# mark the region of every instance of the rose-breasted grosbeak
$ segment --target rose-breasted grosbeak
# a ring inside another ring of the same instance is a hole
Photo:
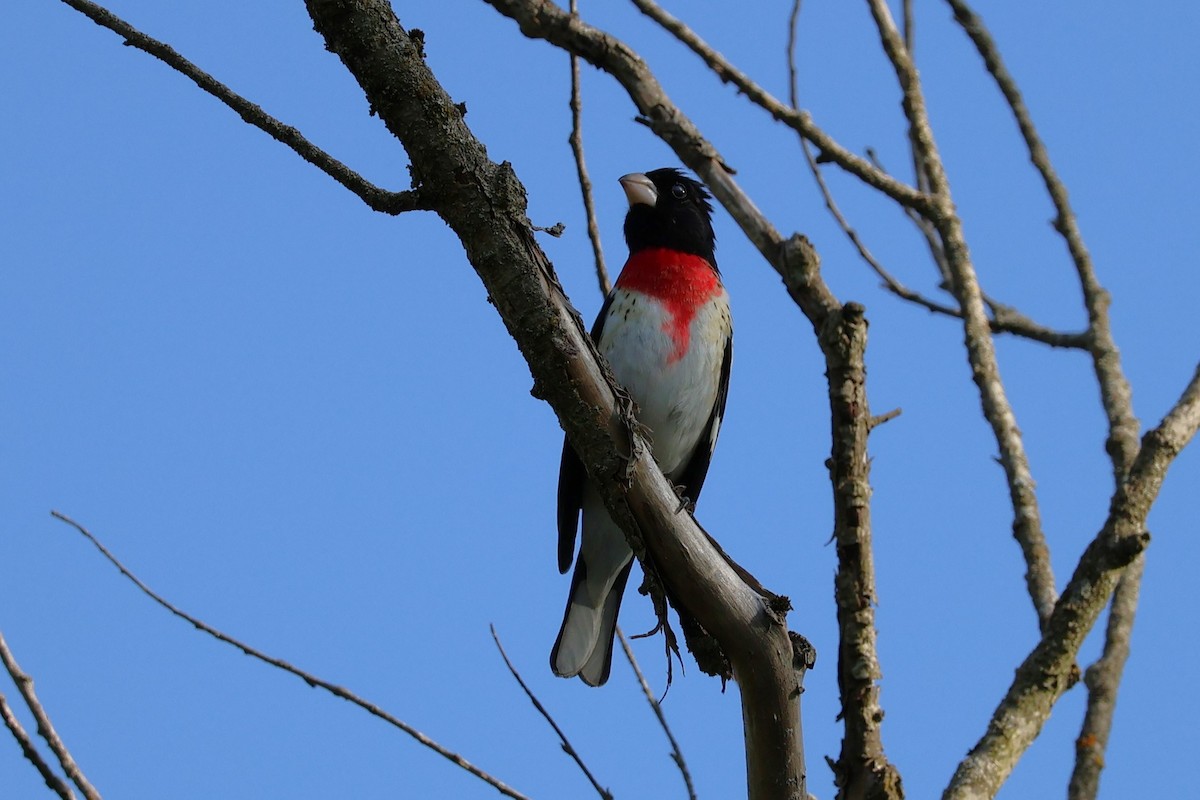
[[[610,363],[616,377],[638,405],[638,421],[651,432],[653,456],[666,476],[694,503],[705,479],[725,407],[732,354],[732,328],[728,297],[717,271],[709,195],[703,186],[674,169],[666,168],[620,178],[630,205],[623,229],[631,253],[592,330],[592,337]],[[611,520],[596,488],[569,442],[564,443],[558,490],[559,569],[564,574],[571,565],[579,516],[582,510],[582,540],[563,623],[550,657],[554,673],[563,677],[579,676],[587,685],[602,686],[609,677],[617,615],[633,559],[623,531]]]

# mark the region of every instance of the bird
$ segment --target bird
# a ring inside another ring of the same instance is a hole
[[[637,406],[637,420],[650,434],[652,454],[663,473],[693,507],[703,486],[725,410],[732,358],[732,321],[728,296],[717,267],[710,195],[703,185],[675,168],[623,175],[619,180],[629,204],[623,231],[630,253],[592,328],[592,338]],[[550,655],[552,672],[563,678],[580,677],[588,686],[601,686],[609,679],[617,617],[632,564],[632,552],[622,531],[610,516],[595,485],[569,441],[564,441],[557,493],[558,563],[560,574],[571,568],[581,516],[582,536],[562,625]]]

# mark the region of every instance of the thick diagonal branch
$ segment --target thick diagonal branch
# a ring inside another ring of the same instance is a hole
[[[622,42],[563,13],[554,4],[540,0],[488,0],[500,10],[518,21],[525,35],[543,39],[579,55],[616,77],[653,130],[712,186],[717,197],[784,280],[790,294],[811,321],[826,356],[833,413],[834,454],[836,519],[835,526],[847,547],[840,551],[839,584],[839,617],[845,621],[839,670],[848,729],[842,760],[847,784],[872,791],[888,789],[882,796],[899,796],[899,780],[884,755],[878,729],[882,716],[878,700],[878,669],[860,670],[862,663],[878,664],[870,603],[875,593],[869,525],[869,485],[866,472],[866,439],[870,417],[861,367],[866,325],[860,305],[845,308],[836,300],[820,276],[818,257],[808,240],[798,234],[780,242],[778,232],[747,200],[726,172],[717,152],[666,95],[644,62]]]
[[[804,797],[805,785],[799,723],[799,685],[792,659],[792,648],[783,619],[744,583],[688,514],[679,513],[678,497],[653,460],[642,436],[629,424],[617,388],[529,230],[524,192],[509,166],[492,163],[420,55],[420,49],[401,26],[387,0],[308,0],[307,7],[319,33],[358,81],[377,113],[410,154],[414,176],[437,188],[435,210],[459,236],[468,257],[528,363],[535,382],[535,394],[551,403],[572,443],[600,487],[612,516],[670,580],[676,600],[717,640],[729,658],[742,695],[751,798]]]
[[[1114,494],[1107,519],[1095,539],[1089,544],[1047,623],[1040,642],[1018,668],[1012,684],[990,720],[986,732],[957,769],[942,800],[980,800],[993,797],[1024,752],[1038,735],[1058,697],[1070,686],[1074,662],[1082,642],[1092,628],[1111,595],[1124,569],[1143,551],[1149,540],[1145,520],[1172,462],[1200,429],[1200,366],[1180,398],[1158,426],[1147,433],[1127,477]]]

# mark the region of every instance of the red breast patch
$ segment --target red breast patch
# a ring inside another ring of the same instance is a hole
[[[697,311],[722,289],[720,280],[714,268],[702,257],[664,248],[649,248],[631,255],[617,281],[618,287],[657,298],[666,308],[671,317],[662,328],[673,339],[675,350],[669,362],[677,361],[687,353],[690,341],[690,325]]]

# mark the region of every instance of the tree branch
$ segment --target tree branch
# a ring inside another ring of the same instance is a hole
[[[660,702],[655,697],[641,670],[627,639],[622,630],[617,626],[617,635],[627,659],[633,669],[641,689],[665,734],[672,749],[671,758],[678,768],[685,783],[689,800],[697,800],[692,778],[681,749],[668,724]]]
[[[613,796],[609,790],[601,786],[584,762],[578,752],[570,742],[564,733],[540,701],[534,694],[522,678],[508,657],[500,641],[493,624],[489,628],[495,644],[508,670],[538,712],[548,723],[558,737],[561,748],[578,766],[602,800],[613,800]]]
[[[1021,434],[1003,386],[981,292],[958,215],[952,200],[949,184],[930,126],[919,78],[885,0],[868,0],[884,49],[895,70],[902,91],[904,111],[910,125],[910,134],[930,182],[932,205],[930,219],[938,230],[951,274],[951,289],[963,313],[965,346],[974,381],[979,389],[983,414],[994,431],[1015,515],[1013,530],[1027,564],[1026,582],[1043,630],[1058,598],[1035,493],[1035,486]]]
[[[800,143],[805,160],[822,196],[825,206],[863,260],[882,281],[885,289],[901,299],[939,315],[962,319],[963,315],[960,309],[939,303],[916,291],[910,289],[893,276],[872,253],[841,211],[822,173],[808,140],[801,136]],[[1055,347],[1086,349],[1090,343],[1087,333],[1063,333],[1040,325],[1012,308],[993,303],[989,325],[993,333],[1008,333]],[[797,73],[795,67],[796,32],[801,1],[795,0],[789,22],[787,53],[789,80],[789,102],[793,108],[799,109]],[[932,231],[927,220],[910,210],[921,229]],[[933,239],[935,261],[941,253]]]
[[[178,608],[151,589],[126,567],[89,531],[79,523],[58,511],[52,511],[50,515],[71,526],[92,543],[107,561],[149,598],[175,616],[186,621],[199,630],[255,659],[298,677],[311,687],[320,688],[363,709],[372,715],[392,725],[461,768],[497,789],[500,793],[515,800],[530,800],[528,798],[477,767],[456,753],[445,748],[416,729],[377,706],[359,697],[345,688],[330,683],[275,657],[266,654],[226,634]]]
[[[1111,300],[1106,290],[1100,285],[1064,185],[1051,164],[1048,153],[1038,134],[1015,81],[1004,65],[994,41],[982,21],[963,0],[947,0],[958,22],[972,40],[1012,111],[1028,150],[1031,162],[1040,174],[1057,213],[1053,226],[1063,236],[1079,277],[1085,305],[1094,367],[1101,390],[1102,403],[1109,421],[1109,436],[1106,449],[1113,460],[1115,483],[1122,480],[1137,454],[1139,423],[1132,410],[1132,392],[1121,367],[1119,353],[1111,334],[1108,311]]]
[[[393,215],[415,210],[430,210],[430,203],[421,190],[392,192],[373,185],[357,173],[310,142],[297,130],[271,117],[262,108],[237,94],[189,61],[168,45],[142,33],[107,10],[87,0],[61,0],[67,5],[85,15],[97,24],[114,32],[125,39],[125,44],[148,53],[189,78],[200,88],[233,109],[245,122],[256,127],[290,148],[306,161],[313,165],[358,196],[373,210]]]
[[[1109,314],[1110,297],[1099,282],[1064,185],[1052,166],[1047,150],[1036,129],[1013,76],[1008,72],[996,45],[981,18],[962,0],[948,0],[956,20],[971,39],[1011,110],[1027,148],[1031,162],[1039,173],[1056,211],[1054,226],[1064,239],[1077,272],[1088,320],[1088,345],[1108,425],[1106,448],[1113,465],[1114,484],[1120,484],[1137,455],[1140,424],[1134,413],[1131,388],[1121,366],[1120,355],[1112,335]],[[1116,703],[1116,697],[1128,651],[1142,571],[1140,560],[1121,577],[1114,599],[1103,657],[1087,671],[1088,708],[1078,741],[1077,758],[1069,789],[1071,800],[1088,800],[1096,796]]]
[[[460,238],[470,261],[534,374],[534,394],[550,402],[616,521],[625,530],[640,558],[648,554],[671,583],[672,595],[718,641],[730,660],[741,692],[747,736],[748,778],[751,798],[803,796],[805,790],[799,734],[799,688],[784,620],[738,577],[689,514],[681,513],[676,492],[660,471],[577,313],[571,308],[549,264],[529,232],[524,192],[509,166],[493,164],[431,72],[386,0],[307,0],[317,30],[358,81],[380,117],[408,151],[415,177],[440,187],[434,208]],[[562,28],[580,28],[579,21],[556,7]]]
[[[772,117],[794,129],[820,150],[820,161],[830,161],[891,198],[904,207],[927,211],[929,207],[929,196],[900,181],[843,147],[814,123],[809,113],[790,107],[777,99],[730,63],[689,28],[651,0],[633,0],[634,4],[645,14],[659,24],[700,57],[723,82],[731,82],[753,103],[769,113]]]
[[[882,677],[877,651],[874,607],[877,602],[873,558],[867,442],[872,419],[866,394],[865,354],[868,328],[862,305],[847,303],[839,314],[832,315],[820,338],[829,369],[829,398],[833,421],[831,458],[828,463],[834,491],[835,523],[834,534],[839,562],[835,582],[839,629],[838,680],[845,731],[840,758],[832,763],[839,798],[871,798],[875,800],[901,800],[903,796],[899,771],[885,757],[880,729],[884,714],[880,703],[878,682]]]
[[[582,104],[579,62],[578,56],[570,52],[569,57],[570,64],[571,86],[570,108],[572,117],[572,128],[569,141],[575,162],[587,223],[587,231],[594,255],[598,283],[602,296],[607,296],[612,287],[602,250],[600,233],[595,210],[592,185],[585,162],[582,132]],[[577,14],[577,0],[571,0],[571,14]]]
[[[20,747],[24,756],[38,771],[47,786],[64,800],[73,800],[75,796],[70,786],[57,775],[53,771],[38,752],[33,742],[16,717],[3,694],[0,694],[0,716]]]
[[[35,694],[33,687],[33,679],[21,669],[2,634],[0,632],[0,658],[37,723],[38,734],[45,740],[57,758],[66,775],[87,800],[100,800],[101,795],[88,780],[76,763],[74,759],[55,729],[47,713]],[[47,783],[51,788],[55,788],[48,778]]]
[[[577,55],[612,76],[626,90],[646,125],[675,152],[683,163],[697,173],[750,240],[783,279],[792,297],[815,326],[819,326],[827,314],[841,306],[817,272],[807,270],[802,277],[794,271],[793,239],[785,239],[732,178],[731,170],[714,146],[704,138],[694,124],[670,99],[644,60],[622,41],[579,20],[548,0],[486,0],[498,11],[516,21],[525,36],[542,40]]]
[[[1068,787],[1068,800],[1091,800],[1097,796],[1116,704],[1117,694],[1125,663],[1130,653],[1130,640],[1137,608],[1141,579],[1144,567],[1144,555],[1139,555],[1123,572],[1113,594],[1106,632],[1103,655],[1085,671],[1084,680],[1088,690],[1088,705],[1081,731],[1076,741],[1076,761]]]
[[[942,800],[973,800],[993,797],[1016,763],[1041,730],[1055,702],[1070,685],[1077,650],[1108,601],[1124,569],[1140,555],[1150,540],[1144,523],[1172,461],[1200,429],[1200,365],[1179,400],[1157,427],[1147,433],[1126,479],[1115,491],[1105,523],[1084,553],[1043,632],[1041,640],[1017,670],[1013,682],[992,717],[982,738],[958,767]]]

